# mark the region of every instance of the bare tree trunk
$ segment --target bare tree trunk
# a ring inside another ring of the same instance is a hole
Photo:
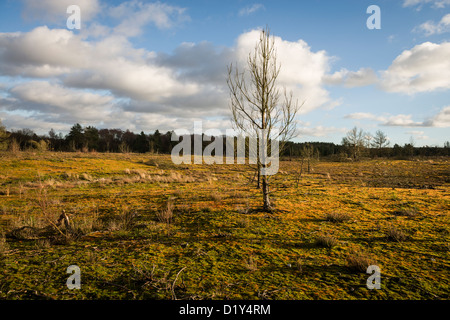
[[[272,211],[272,209],[269,194],[269,186],[267,182],[267,178],[264,174],[262,177],[262,183],[263,201],[263,210],[266,211]]]
[[[260,168],[261,170],[260,166],[258,166],[257,173],[257,189],[260,189],[261,187],[261,179]]]

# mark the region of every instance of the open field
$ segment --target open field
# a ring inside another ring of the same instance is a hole
[[[406,161],[370,160],[354,163],[318,162],[296,182],[300,161],[287,159],[280,163],[280,171],[272,180],[274,214],[257,211],[261,204],[261,193],[245,178],[246,167],[233,165],[172,165],[169,156],[132,154],[47,153],[37,154],[20,152],[14,155],[3,152],[0,159],[0,299],[448,299],[450,294],[450,228],[449,224],[450,194],[450,161],[446,159]],[[381,268],[381,290],[368,290],[366,268],[371,263]],[[68,290],[66,268],[75,264],[81,268],[81,290]],[[54,225],[63,209],[69,215],[72,231]]]

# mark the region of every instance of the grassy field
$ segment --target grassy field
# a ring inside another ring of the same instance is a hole
[[[291,158],[281,162],[280,172],[271,180],[275,210],[272,214],[257,211],[262,202],[260,192],[247,180],[246,166],[226,165],[173,165],[169,156],[128,154],[34,153],[21,152],[16,154],[0,153],[0,299],[448,299],[450,291],[449,220],[450,198],[450,160],[446,159],[404,161],[394,160],[369,160],[356,163],[318,162],[298,180],[299,161]],[[381,290],[369,290],[366,285],[367,278],[366,267],[373,263],[381,268]],[[66,271],[70,265],[78,265],[81,271],[81,290],[69,290],[65,283],[70,275]],[[63,209],[70,219],[70,230],[54,225]]]

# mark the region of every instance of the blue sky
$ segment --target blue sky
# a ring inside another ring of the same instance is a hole
[[[246,1],[170,1],[32,0],[0,2],[0,118],[8,129],[29,128],[39,133],[47,133],[51,128],[64,133],[75,123],[148,132],[192,127],[194,121],[203,120],[205,128],[230,129],[226,77],[226,66],[236,62],[244,66],[246,54],[254,47],[261,27],[269,26],[275,38],[281,66],[280,83],[293,92],[296,98],[306,103],[298,116],[298,141],[325,141],[339,143],[346,132],[355,126],[373,134],[378,130],[384,131],[393,143],[404,144],[413,139],[416,145],[443,145],[450,137],[450,0]],[[66,7],[76,3],[81,9],[81,30],[69,30],[66,25],[67,18]],[[369,30],[365,24],[370,15],[365,12],[370,5],[378,5],[381,11],[381,30]]]

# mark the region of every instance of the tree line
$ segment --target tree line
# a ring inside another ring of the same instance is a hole
[[[147,134],[143,132],[135,133],[129,130],[115,129],[98,129],[92,126],[83,127],[79,124],[73,125],[68,134],[57,133],[52,128],[47,134],[39,135],[29,129],[7,131],[0,121],[0,150],[21,151],[31,150],[44,151],[73,152],[149,153],[170,154],[177,141],[171,141],[172,131],[162,133],[158,130]],[[340,144],[324,142],[303,142],[299,143],[288,141],[281,154],[282,157],[301,157],[307,159],[318,159],[325,158],[337,161],[356,161],[362,158],[386,157],[390,158],[405,159],[417,156],[450,156],[450,142],[446,142],[442,147],[432,146],[416,147],[412,141],[403,145],[393,144],[389,141],[385,133],[378,131],[373,135],[355,127],[347,133]],[[211,142],[203,142],[203,148]],[[223,139],[225,148],[226,139]]]

